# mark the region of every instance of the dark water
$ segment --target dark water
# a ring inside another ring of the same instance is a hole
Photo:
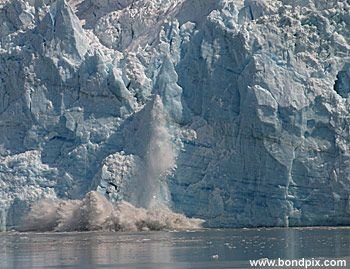
[[[350,265],[350,228],[316,228],[312,229],[264,229],[210,230],[191,232],[156,232],[134,233],[80,233],[16,234],[0,234],[0,269],[15,268],[21,269],[42,268],[77,268],[81,269],[104,268],[146,269],[180,269],[189,268],[193,269],[222,268],[252,268],[249,264],[250,259],[268,258],[273,259],[281,258],[286,259],[311,258],[345,258]],[[213,255],[218,255],[218,259],[213,258]]]

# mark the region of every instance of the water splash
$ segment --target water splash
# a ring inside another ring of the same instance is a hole
[[[82,231],[134,231],[157,230],[182,230],[197,229],[201,228],[203,221],[199,219],[193,219],[185,217],[184,215],[175,213],[166,207],[154,207],[150,209],[137,208],[126,202],[121,202],[115,206],[102,195],[97,192],[93,191],[87,194],[83,200],[41,200],[34,204],[27,216],[23,218],[22,225],[17,229],[20,231],[33,231],[40,232],[55,231],[59,232]]]

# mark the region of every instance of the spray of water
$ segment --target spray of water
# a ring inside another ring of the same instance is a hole
[[[88,193],[83,200],[42,200],[32,205],[30,212],[23,220],[21,225],[17,230],[24,231],[33,231],[40,232],[55,231],[59,232],[82,231],[134,231],[157,230],[180,230],[197,229],[201,227],[203,221],[198,219],[191,219],[179,214],[173,212],[166,207],[160,207],[149,209],[137,208],[126,202],[122,202],[115,206],[110,203],[103,195],[93,191]]]

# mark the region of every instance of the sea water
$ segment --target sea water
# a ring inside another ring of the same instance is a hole
[[[189,268],[193,269],[222,268],[252,268],[248,260],[265,258],[274,259],[299,259],[303,258],[338,259],[345,259],[350,269],[350,228],[277,228],[273,229],[249,229],[182,231],[139,232],[128,233],[118,232],[58,233],[0,233],[0,269],[62,268],[91,269],[99,268],[150,269],[180,269]]]

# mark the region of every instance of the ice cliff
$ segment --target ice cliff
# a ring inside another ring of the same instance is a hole
[[[205,219],[208,226],[233,227],[305,225],[350,225],[350,2],[345,0],[115,0],[1,0],[0,5],[0,229],[17,226],[33,202],[40,200],[81,199],[91,190],[96,190],[114,203],[126,201],[140,208],[162,204],[188,216]]]

